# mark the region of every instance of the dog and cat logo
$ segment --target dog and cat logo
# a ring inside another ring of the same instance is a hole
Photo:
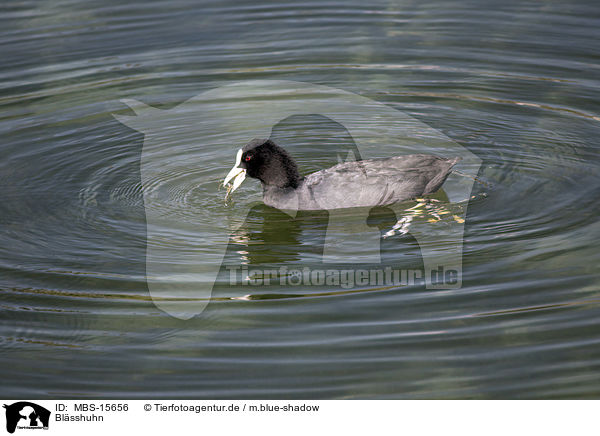
[[[6,430],[10,433],[14,433],[17,428],[22,429],[48,429],[51,412],[43,407],[31,402],[21,401],[8,405],[4,405],[6,416]]]

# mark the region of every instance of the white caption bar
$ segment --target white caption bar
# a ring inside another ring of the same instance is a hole
[[[104,435],[116,432],[132,431],[142,435],[186,434],[295,435],[339,434],[348,435],[390,434],[413,435],[493,435],[504,436],[508,434],[583,435],[598,433],[596,415],[600,405],[598,401],[416,401],[380,400],[281,401],[140,400],[131,401],[71,400],[51,401],[47,400],[3,400],[3,424],[8,432],[19,436],[34,435]],[[42,433],[33,431],[44,429]]]

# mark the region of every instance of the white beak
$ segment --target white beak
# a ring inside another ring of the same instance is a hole
[[[242,149],[237,151],[236,162],[234,166],[227,175],[224,180],[223,185],[225,185],[231,181],[233,181],[231,189],[228,193],[235,191],[241,184],[244,180],[246,176],[246,169],[240,168],[242,153]]]

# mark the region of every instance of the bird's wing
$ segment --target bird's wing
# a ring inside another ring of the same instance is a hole
[[[383,159],[379,159],[342,163],[321,171],[311,174],[305,178],[302,188],[306,193],[324,209],[363,206],[372,206],[383,205],[405,200],[434,191],[427,191],[433,181],[439,180],[443,182],[454,162],[431,155],[409,155]]]

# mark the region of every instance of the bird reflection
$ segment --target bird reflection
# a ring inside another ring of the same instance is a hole
[[[238,255],[241,263],[250,265],[294,262],[313,255],[318,258],[322,255],[323,243],[328,221],[328,212],[302,212],[293,217],[273,208],[263,205],[257,205],[249,211],[244,224],[231,235],[231,249]]]

